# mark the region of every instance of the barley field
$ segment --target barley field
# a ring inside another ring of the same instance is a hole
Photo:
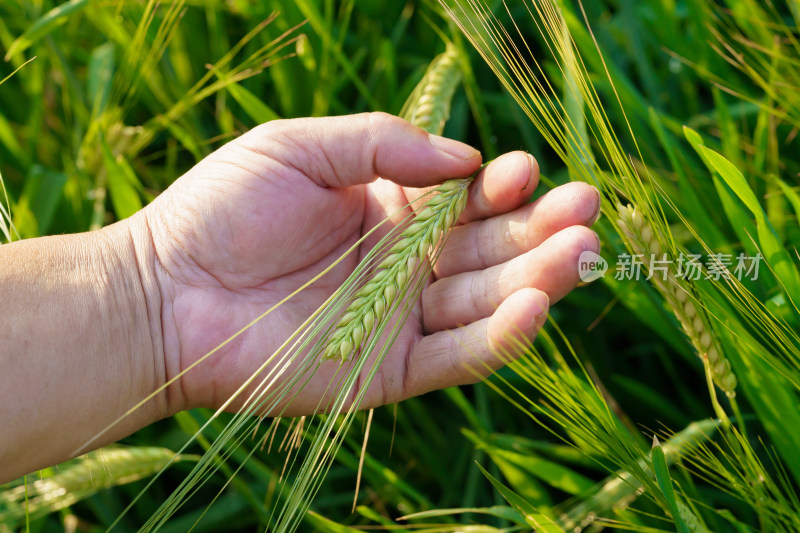
[[[222,532],[261,531],[571,532],[608,530],[702,532],[800,532],[800,2],[794,0],[98,0],[2,0],[0,12],[0,242],[94,230],[137,213],[205,155],[257,125],[276,119],[382,111],[401,116],[427,131],[470,143],[489,161],[508,151],[525,150],[537,159],[542,179],[534,198],[571,180],[590,183],[601,191],[600,256],[581,258],[582,285],[555,306],[533,345],[514,341],[498,356],[509,364],[476,385],[451,388],[371,410],[358,410],[358,374],[374,376],[388,348],[377,338],[394,338],[408,311],[406,299],[417,294],[466,202],[469,179],[450,179],[418,200],[414,214],[380,240],[332,298],[275,354],[264,354],[297,381],[321,359],[341,360],[343,372],[327,413],[298,418],[257,416],[282,404],[293,391],[265,386],[236,415],[198,408],[155,423],[115,444],[0,486],[0,532],[101,531]]]

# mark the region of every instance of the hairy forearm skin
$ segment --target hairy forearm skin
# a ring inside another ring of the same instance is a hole
[[[155,259],[146,222],[141,213],[97,232],[24,240],[0,246],[0,299],[3,317],[0,323],[0,484],[40,468],[52,465],[127,435],[170,412],[166,393],[161,392],[85,448],[84,444],[164,383],[165,375],[160,323],[161,305],[155,274]]]

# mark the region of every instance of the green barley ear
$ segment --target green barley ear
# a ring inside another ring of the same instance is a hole
[[[584,530],[600,519],[611,514],[613,510],[623,510],[632,504],[645,490],[645,484],[630,471],[622,469],[617,471],[600,483],[591,495],[573,502],[558,515],[560,526],[568,531]],[[692,453],[712,437],[718,428],[718,423],[712,418],[690,423],[680,433],[672,434],[662,446],[668,466]],[[638,470],[651,478],[652,472],[643,456],[638,461]]]
[[[152,475],[160,471],[172,462],[189,459],[189,456],[180,456],[168,449],[156,447],[115,447],[101,449],[78,459],[71,465],[64,467],[52,476],[36,480],[31,483],[19,485],[0,494],[0,523],[13,523],[24,519],[26,514],[31,517],[38,517],[62,509],[101,491],[114,486],[130,483]]]
[[[404,105],[400,116],[431,134],[439,135],[443,133],[445,123],[449,119],[452,99],[462,78],[462,73],[458,49],[453,44],[448,42],[445,51],[433,59],[426,72]],[[461,187],[471,182],[471,178],[459,180],[450,180],[454,182],[462,182]],[[447,181],[442,187],[457,187],[453,182]]]
[[[405,292],[405,288],[413,279],[420,263],[428,260],[429,253],[434,250],[456,221],[466,205],[469,179],[448,180],[433,191],[437,194],[416,212],[413,220],[400,234],[393,246],[387,251],[368,282],[359,289],[332,333],[323,358],[330,359],[340,357],[344,362],[374,333],[377,326],[383,322],[397,297]]]
[[[435,195],[420,209],[416,212],[413,220],[403,231],[375,269],[371,279],[356,292],[353,301],[345,311],[332,333],[323,358],[328,359],[340,358],[344,362],[372,335],[386,316],[398,294],[404,293],[404,286],[412,280],[421,261],[427,261],[429,252],[433,251],[458,219],[466,204],[467,198],[467,187],[472,179],[450,179],[432,191]],[[445,51],[435,58],[405,104],[400,116],[431,134],[441,135],[450,113],[451,100],[461,79],[458,51],[452,43],[448,43]]]
[[[662,270],[666,267],[666,275],[653,272],[652,259],[660,260],[667,257],[652,226],[646,221],[641,212],[631,206],[618,206],[619,219],[617,223],[636,254],[640,254],[655,286],[667,301],[698,354],[702,359],[715,384],[731,398],[735,396],[737,381],[729,362],[719,350],[708,319],[704,310],[698,307],[690,296],[693,292],[688,283],[675,275],[670,261]]]
[[[452,43],[448,43],[445,51],[439,55],[432,61],[422,79],[418,84],[405,104],[399,116],[430,133],[440,135],[449,116],[453,96],[461,80],[462,74],[458,50]]]

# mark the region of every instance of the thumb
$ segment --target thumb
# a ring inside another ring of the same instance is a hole
[[[269,122],[252,130],[240,139],[246,146],[302,173],[321,186],[341,188],[373,181],[379,176],[403,186],[423,187],[437,184],[446,179],[465,177],[477,171],[481,163],[481,152],[463,143],[428,133],[400,118],[384,113],[375,112],[336,117],[289,119]]]

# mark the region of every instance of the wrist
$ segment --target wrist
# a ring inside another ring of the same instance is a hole
[[[81,234],[46,237],[15,242],[0,248],[0,299],[8,316],[0,330],[0,419],[4,422],[0,437],[0,482],[67,459],[124,437],[170,412],[165,393],[158,394],[129,414],[125,414],[163,384],[165,376],[159,328],[151,317],[159,317],[160,297],[154,285],[142,231],[134,231],[137,221],[125,221],[102,230]]]
[[[166,382],[162,319],[162,296],[157,275],[157,260],[146,218],[140,213],[130,218],[104,228],[98,232],[103,252],[103,260],[107,269],[106,287],[100,287],[100,296],[111,308],[104,314],[105,332],[112,332],[112,345],[108,348],[126,359],[121,365],[129,371],[129,387],[132,407],[151,395],[154,396],[130,416],[142,426],[168,416],[171,412],[169,394],[164,390],[160,390]]]

